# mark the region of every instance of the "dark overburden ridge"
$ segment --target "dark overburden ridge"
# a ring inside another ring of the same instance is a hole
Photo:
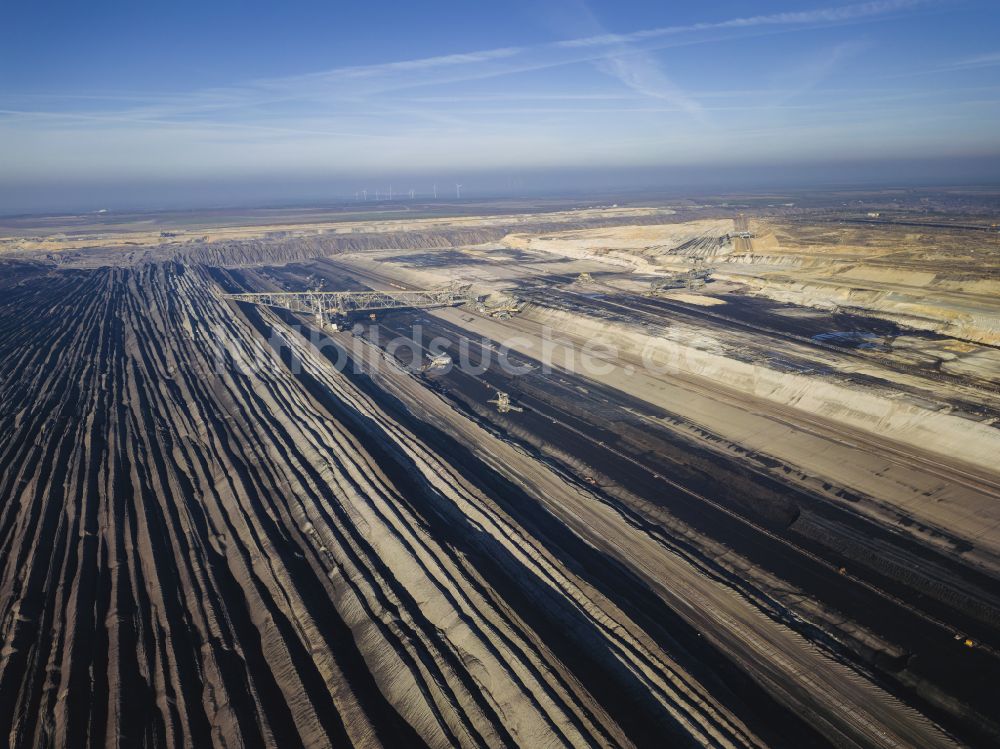
[[[810,213],[740,216],[748,207],[607,208],[532,214],[335,221],[296,216],[296,229],[219,224],[152,237],[139,224],[91,230],[84,240],[26,231],[0,259],[0,733],[10,745],[287,746],[992,746],[1000,739],[1000,597],[999,476],[983,456],[995,437],[1000,360],[997,355],[996,258],[980,233],[909,221],[836,225],[839,198]],[[471,283],[478,306],[354,314],[359,330],[317,329],[313,317],[223,298],[224,293],[433,289]],[[599,374],[582,366],[542,368],[533,343],[554,326],[559,342],[578,354],[587,343],[618,344]],[[456,355],[452,368],[433,365],[427,349],[390,346],[417,328]],[[650,351],[671,366],[659,371],[643,365]],[[471,344],[468,368],[457,366],[462,343]],[[497,411],[502,392],[519,411]]]

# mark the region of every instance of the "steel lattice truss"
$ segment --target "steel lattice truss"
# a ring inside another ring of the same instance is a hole
[[[352,312],[407,308],[425,308],[457,305],[475,300],[468,287],[435,290],[341,292],[273,292],[226,294],[221,296],[230,300],[286,309],[295,312],[321,316],[330,315],[344,316]]]

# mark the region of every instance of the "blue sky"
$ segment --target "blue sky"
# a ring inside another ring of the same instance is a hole
[[[42,202],[47,194],[67,200],[77,193],[141,184],[153,196],[155,184],[272,183],[276,193],[299,181],[324,180],[347,192],[395,180],[399,186],[494,172],[512,175],[562,169],[697,169],[919,159],[979,159],[1000,155],[1000,3],[971,0],[874,0],[870,2],[624,2],[565,0],[550,2],[200,2],[6,2],[0,9],[0,200],[15,209],[20,195]]]

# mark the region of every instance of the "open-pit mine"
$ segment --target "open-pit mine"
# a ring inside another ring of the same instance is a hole
[[[383,205],[322,210],[0,219],[0,745],[371,747],[939,747],[1000,745],[1000,244],[998,195],[894,194],[781,196],[608,204]]]

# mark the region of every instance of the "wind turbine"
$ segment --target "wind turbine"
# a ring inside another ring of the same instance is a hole
[[[462,185],[456,183],[456,199],[460,199],[461,197],[461,191]]]
[[[364,202],[365,201],[367,201],[367,191],[368,190],[364,189],[360,192],[362,192]]]
[[[433,195],[434,199],[437,199],[437,187],[436,182],[433,186]]]
[[[388,200],[391,201],[392,199],[392,187],[390,183],[389,188],[389,195]]]
[[[409,191],[409,197],[411,200],[414,199],[414,194],[415,192],[413,188],[412,187]]]

